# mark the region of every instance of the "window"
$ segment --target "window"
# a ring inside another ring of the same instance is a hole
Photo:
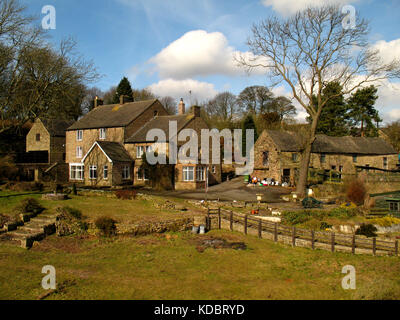
[[[81,146],[78,146],[76,149],[76,158],[82,158],[83,156],[83,150]]]
[[[399,211],[399,203],[397,202],[389,202],[389,207],[390,211]]]
[[[292,160],[293,162],[297,162],[298,160],[298,154],[296,153],[292,153]]]
[[[106,138],[106,130],[105,128],[101,128],[100,130],[99,128],[99,139],[101,140],[105,140]]]
[[[148,170],[147,169],[143,170],[144,169],[140,168],[137,171],[137,180],[147,180],[145,181],[149,180]]]
[[[84,166],[82,165],[71,165],[70,168],[70,179],[73,180],[83,180],[84,178]]]
[[[388,169],[388,159],[389,158],[385,157],[383,159],[383,167],[384,169]]]
[[[137,159],[142,158],[144,151],[144,147],[142,146],[137,146],[137,150],[136,157],[139,158]]]
[[[326,159],[326,155],[325,154],[321,154],[320,157],[320,161],[321,163],[325,163]]]
[[[183,166],[183,181],[194,181],[194,167],[185,166],[184,168]]]
[[[158,116],[158,111],[156,111],[158,110],[154,111],[153,116],[154,114],[154,118]]]
[[[353,155],[353,163],[357,163],[357,155]]]
[[[97,179],[97,166],[90,166],[89,169],[89,179],[93,180]]]
[[[103,169],[103,176],[104,180],[107,180],[108,178],[108,166],[104,166]]]
[[[130,178],[130,167],[128,166],[124,166],[122,172],[122,179],[126,179],[125,180]]]
[[[40,134],[36,134],[36,141],[40,141]]]
[[[212,166],[212,173],[215,174],[216,172],[216,166]]]
[[[82,141],[83,139],[83,130],[78,130],[77,133],[77,141]]]
[[[196,170],[196,180],[199,181],[205,181],[205,168],[203,167],[197,167]]]
[[[263,164],[264,166],[268,166],[269,164],[269,152],[267,151],[265,152],[263,152]]]

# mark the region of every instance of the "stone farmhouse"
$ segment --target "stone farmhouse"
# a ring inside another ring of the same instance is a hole
[[[74,121],[69,121],[54,119],[37,118],[34,122],[26,137],[26,154],[25,158],[28,159],[24,165],[24,170],[33,171],[35,181],[43,180],[47,181],[54,180],[62,182],[67,182],[68,180],[65,149],[66,141],[66,130]]]
[[[353,137],[349,136],[341,137],[334,137],[323,135],[317,135],[312,147],[312,153],[310,163],[310,168],[334,171],[345,174],[355,174],[357,166],[384,169],[388,170],[397,169],[398,157],[398,152],[387,142],[381,138]],[[295,185],[301,160],[302,145],[296,133],[287,131],[269,130],[265,130],[256,142],[254,152],[254,168],[253,175],[261,179],[268,178],[273,178],[275,181],[284,182]]]
[[[182,99],[179,106],[179,115],[170,116],[158,99],[145,101],[125,103],[121,97],[120,104],[99,106],[95,103],[94,109],[67,129],[66,136],[66,161],[69,165],[69,181],[89,186],[104,187],[111,187],[123,185],[146,185],[150,183],[148,173],[142,169],[142,156],[154,142],[146,141],[148,131],[155,128],[164,130],[167,135],[170,121],[177,121],[177,133],[188,128],[195,129],[200,138],[200,130],[208,127],[200,115],[200,107],[194,107],[191,113],[185,113],[185,106]],[[177,189],[187,189],[204,188],[205,182],[206,167],[178,162],[175,166],[173,176],[170,187]],[[221,182],[221,165],[209,166],[209,184]],[[163,142],[168,143],[170,136]]]

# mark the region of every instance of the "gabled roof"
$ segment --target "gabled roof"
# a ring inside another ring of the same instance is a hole
[[[46,118],[39,118],[39,119],[45,127],[49,134],[54,137],[56,136],[61,137],[65,137],[67,128],[72,125],[75,122],[72,120],[52,119]]]
[[[297,152],[301,151],[301,147],[299,142],[295,134],[295,133],[289,131],[267,130],[268,135],[270,136],[273,141],[280,151],[285,152]]]
[[[156,99],[127,103],[122,105],[118,104],[99,106],[95,108],[67,129],[69,130],[88,129],[110,128],[117,127],[125,127],[128,125],[146,110],[159,100]]]
[[[81,162],[83,163],[87,157],[96,146],[99,147],[102,152],[103,152],[110,162],[129,162],[133,161],[132,159],[126,150],[121,144],[116,142],[102,141],[96,141],[89,150],[83,158]]]
[[[177,134],[181,130],[194,118],[194,114],[184,114],[186,115],[159,116],[154,118],[148,122],[140,129],[124,142],[129,143],[151,142],[146,140],[147,133],[153,129],[160,129],[165,132],[166,138],[166,142],[170,140],[169,133],[169,127],[170,121],[177,121]]]
[[[313,144],[312,149],[312,153],[343,154],[376,155],[384,155],[397,154],[396,150],[387,142],[381,138],[361,137],[343,136],[345,137],[334,137],[320,134],[316,136],[316,139]],[[297,152],[301,151],[301,144],[298,138],[294,132],[273,130],[267,130],[268,134],[274,142],[277,147],[283,152]]]

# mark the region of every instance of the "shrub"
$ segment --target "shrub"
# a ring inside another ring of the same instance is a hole
[[[56,223],[56,232],[58,236],[66,236],[74,234],[81,234],[88,229],[88,223],[83,221],[82,220],[83,216],[80,210],[69,207],[60,207],[55,210],[59,213]]]
[[[0,157],[0,179],[5,179],[12,180],[18,177],[18,169],[14,162],[13,158],[10,156],[3,156],[5,157]]]
[[[136,199],[137,192],[135,191],[137,190],[119,190],[115,191],[115,194],[118,199],[125,200],[132,200]]]
[[[4,227],[5,224],[12,220],[11,217],[1,214],[0,215],[0,229]]]
[[[42,183],[38,182],[21,182],[17,183],[13,182],[10,182],[5,185],[5,188],[12,191],[23,192],[33,192],[37,191],[39,192],[43,191],[44,187]]]
[[[97,227],[102,234],[102,235],[107,236],[112,236],[116,234],[116,221],[109,217],[104,216],[99,218],[95,221],[96,228]]]
[[[365,185],[363,181],[359,179],[355,179],[350,182],[347,188],[346,193],[346,194],[348,201],[351,201],[358,205],[362,205],[363,204],[367,194],[367,191]]]
[[[16,211],[17,211],[20,213],[32,213],[37,214],[43,211],[45,209],[42,206],[36,199],[32,198],[29,198],[22,200],[20,204],[16,207]]]
[[[328,229],[332,227],[333,226],[325,222],[321,222],[320,225],[320,230],[324,230]]]
[[[400,219],[393,217],[388,216],[381,218],[377,218],[369,220],[370,223],[376,225],[378,225],[382,227],[389,227],[396,224],[400,224]]]
[[[363,224],[356,230],[355,234],[358,235],[363,235],[369,237],[376,237],[377,235],[376,233],[377,229],[374,225],[370,224]]]

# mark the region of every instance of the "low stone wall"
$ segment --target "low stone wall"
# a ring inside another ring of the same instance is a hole
[[[194,218],[186,218],[184,219],[179,219],[164,221],[147,223],[129,224],[117,224],[117,235],[132,235],[136,236],[141,235],[145,235],[155,233],[173,232],[184,231],[191,229],[194,224]]]

